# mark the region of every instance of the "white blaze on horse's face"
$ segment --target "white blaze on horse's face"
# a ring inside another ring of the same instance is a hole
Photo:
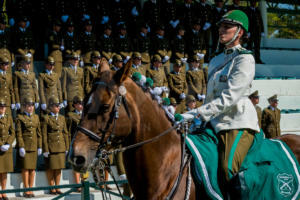
[[[87,105],[91,104],[93,99],[93,94],[91,94],[88,100]]]

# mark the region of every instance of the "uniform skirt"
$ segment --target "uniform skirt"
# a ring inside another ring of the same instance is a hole
[[[45,164],[47,169],[61,169],[65,168],[65,159],[66,155],[65,152],[61,152],[63,153],[50,153],[48,158],[45,158]]]
[[[35,151],[33,152],[26,152],[25,157],[21,157],[18,153],[17,156],[17,164],[18,168],[23,169],[32,170],[36,169],[37,165],[37,152]]]
[[[4,173],[13,172],[13,156],[12,152],[4,152],[0,151],[0,173]]]

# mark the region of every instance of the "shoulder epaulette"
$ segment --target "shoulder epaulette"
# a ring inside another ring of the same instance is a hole
[[[250,50],[246,50],[248,49],[240,48],[242,49],[238,49],[239,54],[252,54],[254,53]]]

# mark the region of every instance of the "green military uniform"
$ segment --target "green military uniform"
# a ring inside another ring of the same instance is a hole
[[[81,53],[80,49],[79,40],[79,36],[74,31],[72,32],[68,32],[68,31],[63,35],[65,51],[69,51],[78,53],[79,54]],[[74,25],[73,21],[68,21],[67,23],[67,27],[74,27]]]
[[[84,84],[85,94],[89,94],[93,86],[93,80],[97,77],[99,69],[99,65],[92,63],[91,65],[87,65],[84,69]],[[93,51],[91,54],[91,59],[98,58],[100,59],[101,57],[100,53],[97,51]]]
[[[15,131],[13,125],[13,120],[11,116],[7,114],[2,115],[4,116],[0,116],[0,148],[1,146],[0,153],[0,173],[14,172],[13,171],[13,163],[12,144],[15,138]],[[0,101],[0,106],[7,106],[4,99],[1,96]],[[6,145],[7,149],[6,151],[3,151],[3,145]]]
[[[272,138],[277,137],[281,135],[280,124],[280,117],[281,119],[280,111],[278,108],[274,108],[270,106],[263,110],[262,115],[261,127],[265,134],[266,138]],[[277,100],[277,95],[275,95],[267,99],[270,101]]]
[[[62,51],[61,47],[63,47],[63,36],[61,32],[52,31],[49,36],[48,39],[49,56],[53,57],[55,62],[55,64],[54,71],[58,74],[59,78],[61,75],[63,64],[63,58]],[[59,20],[54,23],[54,26],[61,26],[61,22]]]
[[[112,61],[111,70],[113,71],[117,71],[121,68],[117,67],[117,62],[122,62],[123,64],[123,60],[121,55],[117,54],[116,54],[112,57]]]
[[[101,51],[101,55],[105,57],[108,61],[113,58],[114,52],[114,41],[111,35],[106,35],[105,33],[103,34],[102,34],[99,40],[100,42]],[[110,30],[111,32],[112,28],[111,25],[107,24],[106,24],[104,28],[104,30]]]
[[[34,44],[33,35],[30,29],[28,28],[26,28],[22,29],[21,27],[17,27],[15,30],[14,38],[13,42],[15,43],[13,44],[15,49],[16,59],[18,58],[21,59],[26,55],[30,54],[30,58],[31,62],[30,71],[33,71],[34,66],[33,63],[33,57],[35,52],[34,48]],[[20,21],[26,22],[29,20],[25,17],[22,17]]]
[[[254,105],[257,113],[259,127],[261,128],[262,116],[262,110],[258,105]],[[250,100],[251,99],[254,98],[259,98],[258,91],[257,89],[256,91],[249,95]]]
[[[82,115],[82,111],[79,111],[75,110],[71,112],[68,112],[67,115],[67,127],[69,134],[69,141],[71,141],[72,140],[78,124],[79,124]],[[73,100],[73,105],[78,103],[82,104],[83,100],[81,97],[75,96]]]
[[[152,64],[151,68],[147,69],[146,72],[146,77],[148,77],[152,79],[153,81],[153,87],[159,87],[164,86],[168,87],[168,84],[164,69],[162,67],[158,68],[155,68]],[[161,62],[161,58],[158,54],[154,55],[152,59],[152,63],[157,61],[160,62]]]
[[[132,76],[133,73],[138,72],[142,75],[144,75],[145,77],[146,73],[146,69],[145,67],[147,66],[137,66],[133,64],[132,65],[131,69],[130,67],[130,71],[129,75]],[[133,52],[132,57],[132,59],[142,59],[142,55],[138,52]]]
[[[205,76],[203,70],[197,68],[195,69],[189,69],[186,73],[186,77],[188,88],[188,94],[193,95],[197,101],[197,107],[201,106],[203,104],[204,100],[204,98],[201,98],[201,100],[197,97],[200,95],[206,95],[206,81]],[[197,61],[197,56],[193,56],[193,60]]]
[[[37,159],[37,150],[38,148],[42,148],[42,136],[40,126],[40,122],[39,117],[38,115],[33,113],[31,114],[24,112],[22,114],[18,114],[16,120],[16,125],[17,147],[20,148],[24,148],[26,152],[25,157],[17,156],[17,162],[20,168],[23,169],[36,169]],[[26,98],[25,100],[25,104],[29,104],[34,105],[34,103],[31,98]]]
[[[126,58],[128,56],[132,57],[132,44],[130,39],[127,35],[127,32],[125,35],[121,35],[121,34],[117,37],[115,38],[114,42],[114,48],[115,48],[114,52],[119,54],[124,58]],[[120,25],[119,29],[126,30],[127,28],[125,24],[121,24],[123,25]]]
[[[84,84],[84,74],[83,69],[77,66],[72,66],[70,63],[69,66],[64,68],[63,67],[62,78],[62,88],[63,100],[67,100],[68,106],[67,111],[72,111],[73,110],[72,105],[73,98],[76,96],[84,96],[84,88],[83,90]],[[72,57],[77,57],[79,58],[78,54],[74,53],[72,53]]]
[[[193,31],[191,31],[187,34],[187,38],[189,38],[187,41],[187,46],[189,50],[188,53],[190,58],[191,57],[197,53],[201,53],[206,54],[204,38],[203,33],[194,29],[191,30]],[[195,20],[194,25],[202,25],[202,22],[199,20]]]
[[[15,96],[13,88],[13,84],[12,77],[11,73],[8,73],[3,71],[1,72],[0,73],[0,88],[2,95],[2,97],[5,101],[7,106],[8,104],[9,108],[5,111],[10,115],[11,114],[11,110],[10,108],[11,104],[15,104]],[[7,63],[9,62],[8,58],[1,56],[0,57],[0,65],[3,64]]]
[[[172,57],[172,61],[173,61],[177,60],[175,59],[188,58],[188,56],[186,48],[186,42],[184,38],[184,36],[180,36],[179,34],[175,36],[171,43],[172,53],[173,51]],[[184,27],[183,26],[179,26],[177,29],[177,32],[182,31],[184,31]]]
[[[39,88],[39,92],[41,104],[45,104],[48,105],[49,98],[52,97],[58,98],[61,103],[63,102],[62,95],[61,87],[61,83],[59,77],[59,76],[56,72],[52,71],[44,70],[44,71],[40,73],[38,78]],[[56,63],[54,61],[54,58],[49,56],[47,60],[48,63],[52,64]]]
[[[97,42],[96,35],[92,32],[83,31],[80,36],[80,46],[81,52],[83,56],[83,60],[85,64],[90,63],[91,57],[91,55],[92,51],[96,50]],[[92,24],[91,20],[86,20],[85,22],[85,26],[92,26]]]
[[[136,51],[140,52],[142,57],[142,63],[145,68],[149,68],[150,66],[150,48],[151,42],[150,37],[146,34],[142,32],[140,32],[137,37],[134,41]],[[149,27],[145,22],[141,27],[141,29],[148,29]]]
[[[24,98],[28,97],[32,97],[35,102],[39,102],[39,98],[37,86],[35,77],[35,73],[33,72],[23,70],[20,71],[16,71],[14,74],[14,78],[13,82],[15,95],[15,101],[18,103],[24,103]]]
[[[14,60],[14,56],[12,52],[11,33],[10,29],[6,28],[4,28],[0,34],[0,55],[1,55],[7,58],[9,63],[9,67],[7,71],[10,73],[12,72],[12,66],[11,64]],[[1,24],[5,25],[6,23],[6,22],[3,17],[1,17],[0,21],[0,25]]]
[[[59,114],[55,115],[54,113],[50,112],[49,114],[44,116],[41,125],[42,133],[43,137],[42,141],[43,145],[43,152],[50,152],[48,158],[45,158],[46,167],[49,169],[60,169],[65,168],[65,155],[69,148],[69,136],[66,125],[65,117]],[[57,98],[49,98],[49,107],[54,105],[59,106],[59,102]]]
[[[176,72],[174,71],[168,74],[168,83],[170,90],[170,97],[174,97],[175,98],[178,105],[176,109],[177,114],[178,113],[182,113],[185,109],[185,95],[187,95],[188,89],[185,74],[180,72]],[[174,64],[174,65],[181,66],[182,68],[183,64],[180,60],[176,60]],[[184,97],[180,96],[184,93]]]

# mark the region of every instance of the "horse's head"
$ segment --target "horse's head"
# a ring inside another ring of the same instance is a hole
[[[73,139],[69,159],[72,164],[74,169],[78,171],[83,171],[87,170],[100,148],[102,149],[106,148],[107,150],[113,144],[117,143],[123,138],[129,135],[132,128],[131,117],[131,113],[128,107],[127,100],[128,93],[127,95],[125,84],[132,85],[133,82],[129,79],[127,79],[132,62],[130,61],[122,68],[116,72],[110,71],[108,65],[102,66],[98,76],[94,82],[94,85],[91,93],[86,97],[85,102],[83,115],[74,138]]]

